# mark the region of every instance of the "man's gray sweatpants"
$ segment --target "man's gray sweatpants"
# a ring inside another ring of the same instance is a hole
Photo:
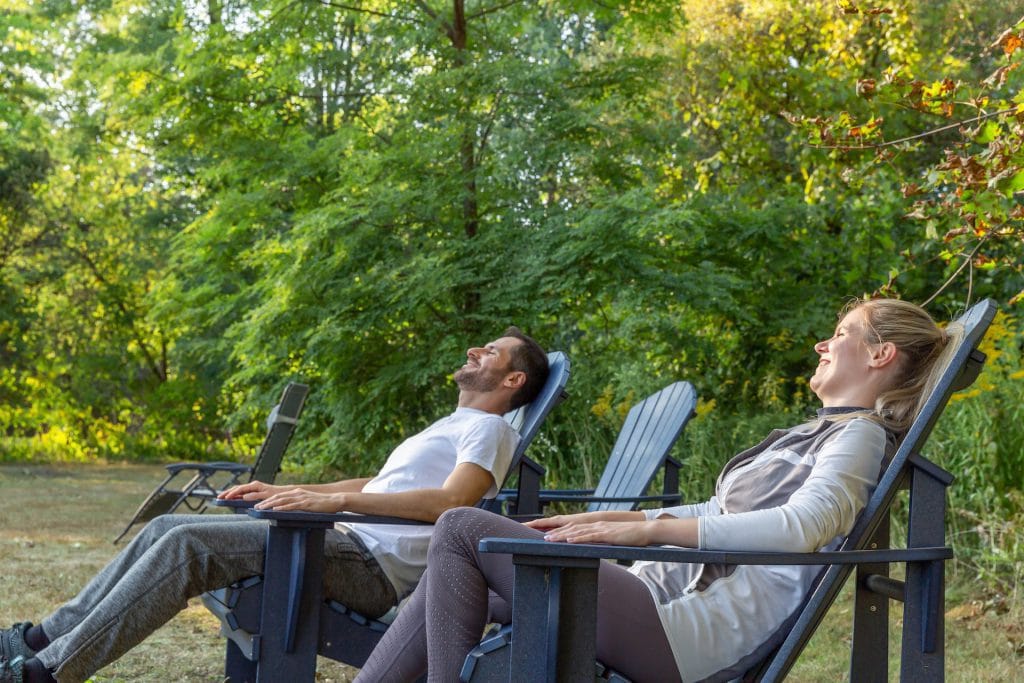
[[[114,661],[187,606],[187,599],[263,572],[267,524],[242,515],[205,515],[165,515],[152,520],[79,594],[40,622],[52,643],[36,655],[62,683],[83,681],[110,662]],[[397,602],[395,590],[374,558],[358,543],[346,534],[329,528],[325,543],[324,594],[370,617],[380,616]]]

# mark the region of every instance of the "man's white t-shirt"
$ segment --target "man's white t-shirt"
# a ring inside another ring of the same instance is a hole
[[[405,440],[390,455],[380,472],[363,487],[363,493],[391,493],[426,488],[440,488],[459,463],[472,463],[492,473],[493,481],[485,497],[494,498],[509,468],[514,451],[519,441],[519,435],[501,416],[470,408],[460,407],[452,414],[439,420],[423,431]],[[400,599],[412,591],[426,568],[427,550],[434,525],[338,524],[355,532],[374,556],[393,585]]]

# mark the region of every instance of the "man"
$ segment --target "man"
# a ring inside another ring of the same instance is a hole
[[[75,597],[35,626],[25,621],[0,632],[0,683],[21,683],[81,681],[119,657],[184,608],[189,598],[262,572],[266,524],[240,515],[164,515],[153,520]],[[280,510],[345,511],[406,517],[431,522],[449,508],[475,504],[481,497],[496,495],[518,441],[518,435],[501,417],[503,413],[532,401],[547,380],[547,357],[540,345],[512,326],[497,340],[466,352],[467,362],[453,375],[460,391],[456,411],[403,442],[392,453],[376,477],[315,485],[279,486],[255,482],[230,488],[222,498],[256,500],[257,507]],[[372,525],[358,524],[328,530],[325,545],[324,594],[374,618],[384,613],[413,588],[425,568],[431,526]]]

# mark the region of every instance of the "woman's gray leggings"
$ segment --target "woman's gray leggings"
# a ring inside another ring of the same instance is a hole
[[[485,537],[541,538],[543,534],[512,520],[474,508],[460,508],[443,513],[435,527],[428,558],[428,569],[408,603],[401,610],[357,678],[358,682],[413,681],[427,671],[429,681],[457,681],[467,653],[479,642],[488,618],[488,589],[510,605],[514,580],[511,556],[478,552],[478,542]],[[599,572],[597,651],[600,660],[635,681],[678,681],[678,671],[650,592],[643,582],[621,566],[603,562]]]

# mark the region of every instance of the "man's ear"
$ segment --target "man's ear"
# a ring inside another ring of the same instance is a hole
[[[522,371],[513,371],[505,375],[503,386],[515,389],[517,389],[524,385],[527,379],[526,373]]]
[[[869,367],[882,368],[887,366],[895,361],[898,355],[898,350],[892,342],[884,342],[874,345],[871,349],[871,356],[869,363]]]

